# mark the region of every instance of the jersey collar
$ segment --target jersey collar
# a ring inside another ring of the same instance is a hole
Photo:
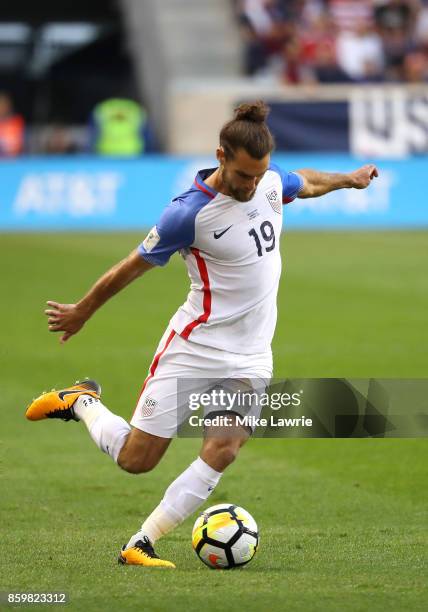
[[[212,168],[210,169],[204,169],[200,170],[195,178],[194,183],[197,189],[203,192],[211,198],[217,197],[218,193],[211,187],[206,184],[205,181],[217,168]]]

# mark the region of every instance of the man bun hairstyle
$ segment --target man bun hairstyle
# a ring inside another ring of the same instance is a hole
[[[234,157],[235,153],[239,148],[243,148],[252,158],[260,160],[273,150],[275,145],[273,137],[266,123],[266,120],[270,110],[268,106],[262,101],[258,101],[250,104],[246,103],[240,104],[234,111],[235,117],[225,124],[221,130],[220,135],[220,144],[224,150],[226,158],[230,159]]]

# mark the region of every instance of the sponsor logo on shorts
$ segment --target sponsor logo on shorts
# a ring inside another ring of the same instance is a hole
[[[143,405],[142,414],[143,417],[148,417],[152,415],[158,403],[157,401],[152,398],[148,396],[145,400]]]

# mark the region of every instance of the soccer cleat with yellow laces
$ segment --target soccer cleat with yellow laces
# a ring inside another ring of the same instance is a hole
[[[176,566],[170,561],[160,559],[158,555],[156,554],[148,537],[144,536],[143,540],[139,540],[130,548],[123,547],[118,558],[118,563],[121,564],[140,565],[150,567],[156,567],[175,568]]]
[[[47,418],[58,418],[67,421],[72,420],[79,421],[74,412],[73,405],[80,395],[85,394],[99,400],[101,393],[101,388],[99,384],[91,380],[85,380],[62,390],[53,390],[50,392],[45,392],[33,401],[28,407],[25,414],[26,418],[32,421],[41,420]]]

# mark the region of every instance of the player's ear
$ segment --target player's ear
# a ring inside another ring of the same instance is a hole
[[[224,165],[225,161],[225,153],[223,147],[220,145],[216,150],[216,158],[220,165]]]

